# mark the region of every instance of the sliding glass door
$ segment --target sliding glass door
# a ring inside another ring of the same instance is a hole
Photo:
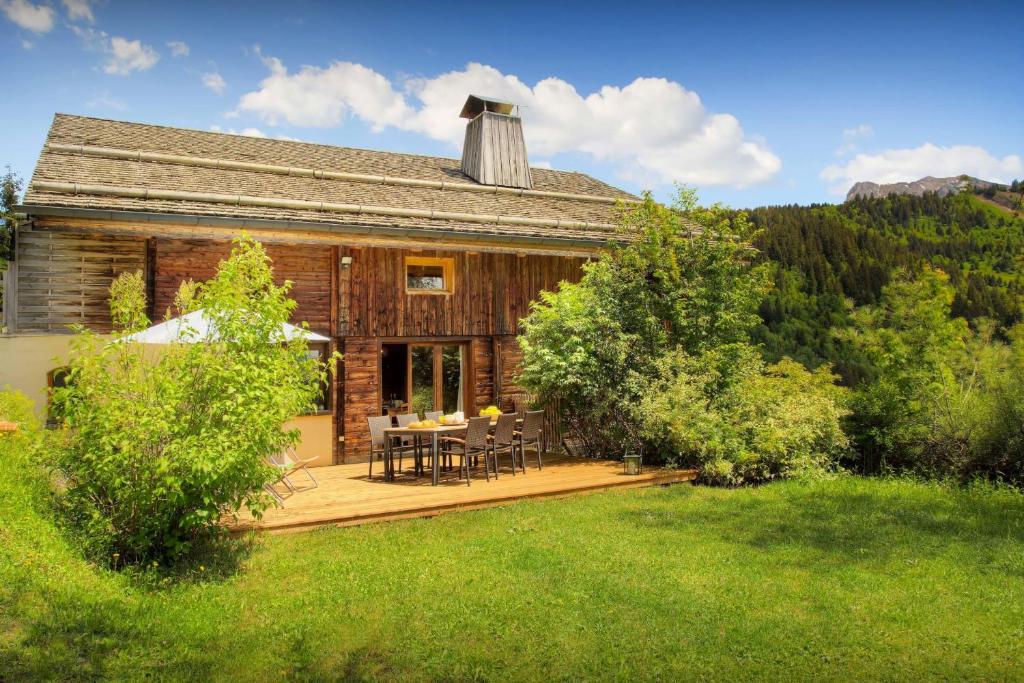
[[[411,410],[422,414],[428,411],[442,411],[447,414],[464,410],[465,380],[465,361],[464,344],[426,343],[414,343],[409,345],[409,395],[411,399]]]

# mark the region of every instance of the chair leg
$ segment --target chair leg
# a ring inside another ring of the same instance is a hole
[[[537,457],[538,470],[541,470],[543,468],[542,461],[542,450],[541,443],[539,440],[535,445],[536,449]]]
[[[470,476],[468,456],[464,453],[462,456],[462,461],[460,464],[460,468],[465,470],[467,486],[470,486]]]

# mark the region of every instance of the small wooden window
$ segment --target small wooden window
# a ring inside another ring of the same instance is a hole
[[[410,294],[418,293],[433,294],[451,294],[454,290],[454,260],[450,258],[416,257],[405,257],[405,284],[406,292]]]

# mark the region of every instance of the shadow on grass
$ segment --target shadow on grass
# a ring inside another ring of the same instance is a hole
[[[118,676],[123,658],[133,659],[139,652],[161,652],[164,656],[139,662],[139,677],[146,676],[210,680],[221,665],[201,642],[174,648],[152,613],[151,597],[184,584],[220,583],[236,576],[261,540],[251,535],[237,538],[226,536],[201,542],[188,554],[167,567],[132,568],[119,572],[81,564],[79,571],[96,571],[101,582],[85,582],[97,590],[86,590],[73,579],[66,580],[64,588],[36,594],[18,606],[19,619],[8,625],[0,618],[0,680],[63,680],[93,680]],[[175,652],[189,652],[187,660],[176,659]],[[17,643],[16,647],[6,648],[4,640]]]
[[[680,505],[669,504],[655,509],[634,509],[621,512],[624,522],[647,528],[683,528],[730,543],[741,543],[764,552],[790,548],[796,552],[781,556],[779,560],[799,564],[884,564],[900,557],[925,559],[947,552],[952,543],[966,542],[978,563],[1012,576],[1024,576],[1024,566],[1018,550],[1007,555],[1006,548],[1024,546],[1024,498],[1019,493],[989,489],[959,489],[943,485],[908,481],[849,478],[831,482],[808,484],[789,482],[727,492],[722,495],[688,498]]]

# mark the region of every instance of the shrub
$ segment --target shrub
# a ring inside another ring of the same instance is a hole
[[[645,447],[646,437],[636,429],[635,406],[652,380],[659,374],[659,358],[678,348],[690,354],[745,340],[750,328],[758,322],[757,306],[767,286],[766,271],[749,263],[749,227],[744,214],[729,212],[720,207],[698,208],[693,191],[681,190],[672,209],[656,204],[648,194],[642,203],[623,211],[620,223],[632,238],[626,246],[616,246],[586,268],[578,284],[561,283],[558,293],[543,292],[523,323],[524,333],[520,340],[524,353],[520,383],[545,403],[558,405],[568,433],[592,455],[619,457],[627,450]]]
[[[179,314],[203,309],[219,338],[209,343],[174,343],[156,349],[125,340],[126,334],[145,328],[143,282],[140,274],[121,275],[111,288],[111,312],[118,330],[111,343],[82,328],[71,346],[68,386],[55,392],[70,443],[61,453],[58,464],[68,481],[63,507],[84,533],[94,554],[117,552],[125,562],[177,556],[199,537],[217,530],[222,516],[246,506],[258,516],[270,502],[262,488],[276,475],[265,459],[296,441],[298,433],[281,429],[285,420],[312,409],[327,373],[325,365],[308,357],[305,340],[282,341],[280,330],[296,305],[287,295],[290,284],[275,286],[268,257],[259,244],[245,238],[236,241],[230,257],[221,263],[214,279],[200,286],[185,283],[175,303]]]
[[[757,482],[833,468],[848,445],[840,424],[844,390],[835,385],[835,376],[824,367],[812,372],[789,359],[769,366],[762,361],[758,350],[746,344],[736,344],[692,356],[681,353],[667,355],[662,362],[662,375],[640,402],[637,416],[650,440],[667,461],[700,469],[704,482],[729,485]]]

